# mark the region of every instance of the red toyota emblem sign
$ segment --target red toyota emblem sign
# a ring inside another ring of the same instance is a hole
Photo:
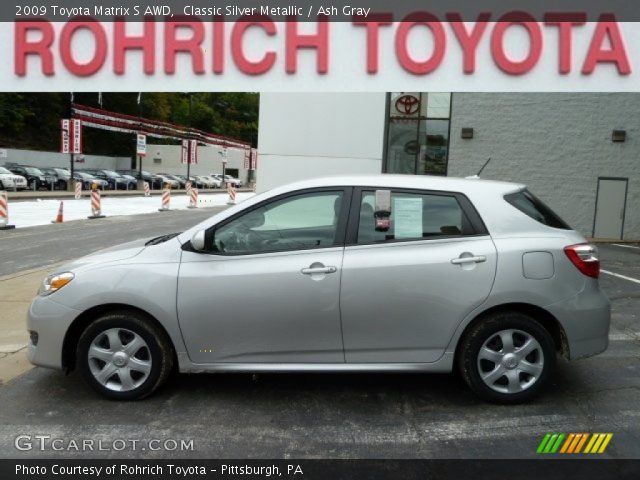
[[[418,98],[412,95],[405,95],[398,97],[395,103],[395,107],[397,111],[406,115],[409,115],[417,113],[420,107],[420,102]]]

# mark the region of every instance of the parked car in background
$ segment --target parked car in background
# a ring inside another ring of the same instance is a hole
[[[4,166],[14,174],[22,176],[26,179],[29,189],[35,190],[44,189],[50,190],[56,185],[56,177],[51,175],[47,175],[38,168],[30,166],[14,164],[7,164]]]
[[[162,173],[157,174],[160,175],[164,177],[178,182],[179,186],[178,188],[184,189],[186,186],[186,180],[180,176],[177,175]]]
[[[28,312],[28,357],[33,364],[65,370],[76,367],[88,385],[109,398],[131,400],[149,395],[171,376],[174,366],[184,372],[450,372],[457,370],[474,393],[491,402],[512,404],[530,400],[552,382],[558,354],[572,360],[602,353],[608,346],[611,308],[598,282],[600,267],[597,250],[521,184],[431,176],[373,175],[314,179],[280,187],[244,200],[180,234],[171,234],[110,248],[58,268],[45,279]],[[563,364],[562,394],[589,379],[571,379],[571,368]]]
[[[134,190],[137,189],[137,180],[134,176],[126,174],[121,174],[123,178],[129,180],[130,184],[133,185],[133,186],[129,188]]]
[[[98,178],[90,174],[83,171],[79,171],[75,170],[73,176],[74,180],[82,182],[82,186],[83,190],[89,190],[92,188],[92,184],[95,182],[100,190],[105,190],[109,188],[109,184],[106,180]]]
[[[213,176],[221,182],[221,184],[228,183],[234,184],[237,188],[239,188],[243,186],[243,182],[240,180],[236,178],[229,175],[213,174],[211,175]]]
[[[108,188],[114,190],[127,190],[132,188],[130,180],[124,178],[121,174],[111,170],[105,169],[83,169],[82,171],[86,172],[96,177],[107,181],[109,186]],[[135,184],[133,186],[135,189]]]
[[[180,183],[179,181],[169,177],[169,176],[161,174],[156,174],[157,176],[161,178],[163,183],[163,188],[166,184],[170,185],[170,188],[175,189],[181,188],[180,187]]]
[[[60,190],[66,190],[69,180],[70,176],[69,172],[63,169],[51,167],[40,167],[40,170],[46,175],[51,176],[55,178],[55,184],[54,188]]]
[[[23,190],[27,188],[27,181],[25,177],[13,173],[5,167],[0,167],[0,190]]]
[[[163,185],[163,181],[161,177],[144,170],[142,172],[142,177],[138,170],[127,169],[129,170],[117,170],[116,172],[122,175],[128,175],[132,176],[137,180],[142,180],[148,183],[151,189],[161,189]]]
[[[205,188],[204,182],[203,182],[196,177],[194,176],[190,176],[188,180],[191,182],[193,187],[198,188]],[[177,175],[176,177],[180,178],[180,179],[186,183],[187,179],[187,176],[183,175]]]
[[[218,180],[210,176],[200,175],[196,176],[196,177],[199,181],[203,183],[203,188],[207,188],[211,189],[216,188],[220,188],[221,184],[222,183]]]

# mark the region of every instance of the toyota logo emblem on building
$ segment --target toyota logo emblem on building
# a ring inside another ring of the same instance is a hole
[[[420,102],[418,98],[412,95],[404,95],[397,98],[395,103],[395,107],[397,111],[405,115],[409,115],[417,113],[420,107]]]

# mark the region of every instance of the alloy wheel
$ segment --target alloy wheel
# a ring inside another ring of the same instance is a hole
[[[484,343],[478,352],[477,361],[477,366],[480,377],[487,386],[497,392],[510,394],[524,391],[536,383],[542,374],[544,366],[544,355],[540,343],[530,334],[524,331],[516,329],[505,329],[492,334]]]
[[[136,333],[130,330],[122,328],[111,328],[98,334],[91,343],[88,350],[88,361],[90,370],[95,379],[106,388],[113,391],[125,392],[137,388],[145,382],[151,373],[152,360],[149,347],[144,339]]]

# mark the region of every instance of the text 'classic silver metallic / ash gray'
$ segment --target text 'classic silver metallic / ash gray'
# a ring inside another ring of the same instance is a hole
[[[473,390],[487,400],[506,403],[526,401],[540,391],[552,375],[557,353],[572,359],[598,354],[607,348],[611,305],[598,285],[599,265],[597,251],[522,185],[473,179],[382,175],[316,179],[285,186],[255,196],[182,233],[128,243],[77,260],[46,278],[29,311],[29,358],[34,364],[59,369],[78,368],[87,382],[104,395],[118,399],[138,399],[150,394],[166,380],[174,367],[183,372],[258,372],[373,371],[450,372],[456,367]]]

